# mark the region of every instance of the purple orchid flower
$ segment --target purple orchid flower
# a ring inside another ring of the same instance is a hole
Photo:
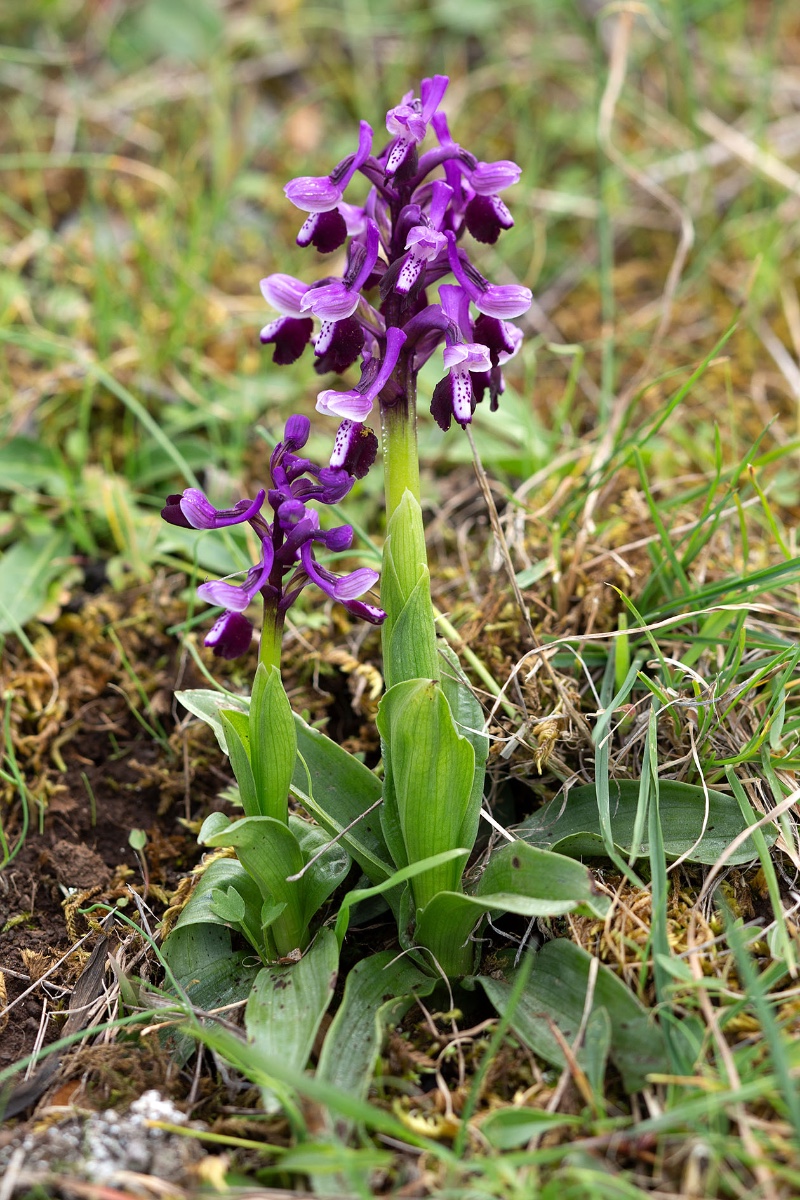
[[[367,224],[365,243],[355,241],[351,242],[348,266],[342,280],[307,289],[300,302],[302,312],[310,311],[323,320],[337,321],[351,316],[358,307],[361,289],[374,269],[379,249],[379,235],[377,225],[371,219]]]
[[[274,344],[273,361],[280,365],[287,365],[297,360],[313,334],[313,322],[303,312],[300,302],[308,290],[308,286],[288,275],[274,274],[260,281],[261,292],[270,305],[283,315],[262,328],[260,335],[261,344]]]
[[[361,379],[354,389],[344,392],[325,390],[318,394],[316,408],[320,412],[345,418],[355,422],[362,422],[370,414],[375,400],[389,380],[395,367],[402,347],[406,339],[405,333],[400,328],[392,327],[387,331],[385,355],[382,361],[368,359],[363,366]]]
[[[479,312],[502,320],[506,320],[522,315],[530,308],[532,301],[531,290],[520,285],[492,285],[477,270],[471,263],[464,252],[457,249],[455,236],[449,231],[446,236],[448,243],[448,255],[451,269],[458,282],[465,290]]]
[[[440,104],[449,83],[448,77],[436,75],[432,78],[423,79],[420,90],[420,99],[415,99],[413,91],[406,93],[401,103],[387,113],[386,128],[395,140],[391,145],[384,169],[387,177],[395,175],[416,146],[424,140],[429,122]]]
[[[476,240],[489,244],[495,244],[501,232],[514,226],[513,216],[497,193],[505,188],[518,182],[522,171],[517,164],[507,159],[491,163],[479,162],[474,169],[466,172],[468,182],[474,194],[467,204],[464,213],[466,227]]]
[[[343,205],[343,195],[354,174],[368,158],[371,150],[373,132],[367,121],[360,122],[358,151],[339,162],[330,175],[321,177],[296,177],[283,188],[287,198],[297,207],[311,214],[304,223],[297,236],[297,244],[302,247],[312,244],[322,253],[330,253],[343,244],[347,235],[359,231],[353,228],[355,210],[349,214],[342,210],[353,207]]]
[[[461,287],[456,285],[440,285],[439,292],[443,310],[448,320],[445,336],[444,365],[448,373],[435,387],[430,410],[440,427],[447,432],[453,417],[463,428],[471,422],[476,402],[473,394],[472,373],[483,373],[492,368],[490,350],[484,345],[467,340],[472,333],[469,315],[469,297]]]

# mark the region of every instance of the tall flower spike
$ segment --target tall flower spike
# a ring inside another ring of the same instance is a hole
[[[367,122],[361,121],[357,151],[340,162],[327,177],[296,177],[283,188],[287,198],[297,207],[311,214],[300,229],[296,241],[301,246],[313,244],[323,253],[331,252],[343,244],[348,233],[352,233],[353,217],[341,211],[344,192],[354,174],[368,158],[371,150],[373,131]]]
[[[386,177],[394,176],[414,147],[425,139],[428,125],[443,97],[449,82],[448,76],[436,76],[422,80],[419,100],[415,99],[413,91],[406,94],[401,104],[387,112],[386,129],[396,140],[392,145],[385,166]]]
[[[457,248],[454,234],[448,231],[446,235],[448,243],[448,255],[451,269],[458,282],[465,290],[479,312],[502,320],[506,320],[522,315],[530,308],[532,301],[532,293],[529,289],[520,285],[493,285],[481,275],[471,263],[464,252]]]
[[[362,377],[355,388],[345,392],[325,390],[318,394],[316,407],[319,412],[348,419],[354,422],[362,422],[371,412],[374,401],[388,381],[395,367],[406,336],[400,328],[392,327],[387,331],[384,357],[382,361],[371,359],[367,361],[362,369]]]

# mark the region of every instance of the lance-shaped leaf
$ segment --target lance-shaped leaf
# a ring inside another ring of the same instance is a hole
[[[292,792],[304,807],[330,835],[335,836],[356,821],[352,828],[342,836],[341,842],[371,881],[378,884],[392,872],[392,861],[382,834],[380,817],[377,810],[360,819],[381,798],[381,780],[361,762],[319,731],[312,728],[295,714],[299,756],[292,783]]]
[[[545,944],[536,956],[534,969],[513,1015],[512,1026],[517,1036],[544,1060],[560,1067],[565,1061],[561,1045],[551,1029],[554,1023],[571,1046],[583,1020],[592,956],[573,943],[560,938]],[[610,1057],[620,1072],[627,1092],[635,1092],[643,1086],[649,1073],[670,1071],[663,1033],[650,1014],[621,980],[607,966],[600,964],[592,998],[592,1012],[605,1008],[611,1026]],[[503,979],[478,976],[478,980],[497,1011],[502,1012],[513,987],[514,971],[509,969]],[[577,1057],[584,1070],[592,1072],[592,1047],[579,1051]]]
[[[533,849],[521,841],[504,846],[492,855],[474,895],[443,891],[433,897],[418,917],[414,938],[415,942],[430,949],[448,975],[468,974],[473,968],[473,944],[469,938],[482,916],[490,912],[508,912],[530,917],[553,917],[576,911],[603,918],[610,902],[597,891],[589,871],[571,858]]]
[[[304,879],[288,882],[286,877],[298,873],[304,865],[303,854],[294,833],[282,822],[266,816],[244,817],[206,839],[206,844],[212,846],[231,846],[235,848],[239,859],[247,872],[255,881],[265,902],[274,905],[286,904],[286,908],[273,922],[271,927],[279,954],[284,955],[298,947],[302,948],[308,940]]]
[[[742,815],[729,796],[712,789],[707,794],[701,786],[659,779],[659,815],[666,858],[672,860],[687,853],[690,861],[712,865],[746,826]],[[565,804],[563,797],[557,797],[518,827],[518,835],[532,844],[575,857],[606,856],[601,830],[596,786],[592,784],[571,789]],[[620,854],[648,856],[650,846],[646,833],[647,828],[646,813],[639,813],[640,785],[639,780],[610,780],[610,809],[614,843]],[[745,863],[758,857],[753,840],[748,839],[728,858],[731,865]],[[769,846],[777,838],[777,828],[768,826],[763,832]],[[637,817],[643,840],[637,837],[634,845]]]
[[[377,811],[357,820],[381,798],[381,781],[369,768],[318,730],[311,727],[298,714],[293,714],[298,752],[290,790],[307,810],[330,835],[336,836],[353,822],[358,822],[342,839],[342,843],[370,880],[376,884],[392,872],[392,861],[381,832],[380,818]],[[223,751],[227,753],[227,744],[220,712],[234,708],[246,714],[250,706],[249,697],[236,697],[209,689],[192,689],[176,693],[177,698],[191,712],[203,720],[213,729]]]
[[[297,744],[293,714],[277,667],[273,666],[269,669],[261,662],[255,674],[249,717],[251,764],[261,813],[285,822],[287,818],[289,790],[295,767]]]
[[[227,754],[228,749],[221,717],[222,712],[233,709],[246,713],[249,711],[250,697],[239,697],[232,694],[211,689],[188,689],[174,692],[176,699],[190,712],[202,720],[213,729],[221,749]]]
[[[378,717],[378,727],[384,741],[391,747],[390,772],[407,861],[412,863],[459,846],[471,847],[463,835],[476,825],[470,807],[476,757],[470,742],[458,733],[449,705],[440,685],[433,680],[417,679],[395,685],[382,699]],[[417,907],[423,908],[438,891],[458,889],[466,857],[426,872],[414,879],[412,886]]]
[[[404,957],[398,958],[393,950],[387,950],[358,962],[348,974],[343,999],[327,1033],[320,1055],[316,1078],[335,1085],[352,1096],[363,1098],[367,1092],[386,1030],[400,1021],[417,996],[429,995],[437,981],[425,975]],[[344,1137],[348,1123],[340,1122],[336,1133]]]
[[[238,710],[231,709],[222,711],[220,715],[232,768],[238,784],[240,796],[246,817],[255,817],[260,815],[259,798],[251,763],[251,753],[249,737],[249,720],[247,715]],[[223,846],[230,843],[212,843]]]
[[[346,877],[351,865],[350,855],[340,842],[331,844],[330,838],[326,831],[295,816],[289,816],[289,825],[297,840],[306,864],[314,859],[306,869],[302,878],[305,919],[310,920],[326,900]]]
[[[271,965],[261,970],[257,976],[245,1010],[245,1024],[249,1040],[257,1045],[264,1054],[277,1057],[288,1066],[301,1070],[305,1068],[320,1024],[333,996],[338,970],[338,946],[333,930],[322,929],[313,944],[298,962],[288,965]],[[264,1090],[265,1106],[269,1109],[275,1105],[268,1088]]]
[[[464,844],[472,846],[477,836],[485,775],[485,769],[489,751],[489,740],[484,730],[484,715],[480,705],[467,681],[455,652],[443,639],[438,639],[437,644],[440,655],[446,660],[442,667],[441,678],[442,688],[450,706],[458,731],[470,741],[475,754],[475,768],[469,810],[475,822],[474,830],[464,830]]]
[[[384,669],[387,686],[413,678],[438,678],[439,672],[422,515],[419,503],[407,490],[389,522],[383,556],[381,590],[381,603],[387,614],[383,627]]]

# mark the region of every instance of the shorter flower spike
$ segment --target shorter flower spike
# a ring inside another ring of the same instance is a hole
[[[225,580],[210,581],[200,586],[197,593],[200,598],[211,604],[220,606],[234,612],[244,612],[254,598],[268,581],[275,554],[270,536],[263,536],[262,541],[262,560],[248,571],[243,584],[239,585],[229,583]]]
[[[319,466],[297,454],[308,442],[311,424],[306,416],[295,414],[287,420],[283,437],[270,455],[271,488],[260,490],[254,500],[242,499],[230,509],[217,510],[200,490],[194,487],[168,497],[161,516],[171,524],[187,528],[210,529],[248,522],[261,543],[261,557],[239,585],[227,579],[211,580],[198,587],[198,597],[226,610],[206,636],[205,644],[218,656],[232,660],[245,652],[251,643],[253,625],[243,614],[260,592],[278,623],[310,579],[317,583],[328,596],[343,603],[352,614],[379,625],[385,617],[384,611],[355,599],[376,582],[377,574],[365,568],[341,577],[316,564],[313,555],[314,542],[335,553],[349,549],[354,533],[349,525],[322,530],[318,513],[308,505],[311,500],[328,505],[337,503],[350,491],[356,479],[364,476],[376,455],[377,439],[372,431],[360,425],[342,431],[329,466]],[[269,524],[262,511],[265,499],[275,516]]]

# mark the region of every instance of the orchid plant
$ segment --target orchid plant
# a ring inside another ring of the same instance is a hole
[[[288,199],[306,214],[296,242],[328,255],[346,246],[343,273],[308,284],[281,273],[262,279],[261,292],[278,315],[260,331],[277,364],[293,363],[311,343],[317,372],[342,374],[359,362],[359,379],[351,388],[319,390],[316,411],[339,420],[328,465],[319,466],[300,456],[311,426],[306,417],[292,416],[270,460],[271,486],[225,510],[218,510],[195,488],[169,497],[162,516],[173,523],[205,530],[248,522],[262,550],[242,584],[224,580],[202,584],[200,597],[224,610],[205,639],[215,654],[232,659],[249,648],[254,628],[245,613],[257,595],[264,599],[259,661],[251,699],[223,709],[208,693],[182,693],[185,705],[213,723],[231,758],[245,815],[236,822],[214,813],[200,831],[200,842],[237,853],[212,863],[179,920],[178,928],[207,921],[239,930],[265,964],[247,1007],[262,1039],[277,1010],[267,999],[278,959],[318,957],[329,966],[345,935],[352,905],[381,893],[397,918],[400,941],[421,971],[459,979],[477,969],[478,926],[486,914],[511,911],[532,918],[582,910],[600,914],[605,906],[582,865],[514,839],[490,854],[478,878],[465,875],[479,827],[488,744],[482,712],[452,652],[436,635],[424,533],[417,447],[417,380],[422,366],[442,347],[442,376],[430,399],[430,413],[443,430],[468,426],[485,396],[494,411],[504,390],[503,367],[520,349],[523,333],[513,323],[533,302],[527,287],[490,283],[471,262],[467,239],[492,244],[514,221],[499,194],[520,179],[520,168],[511,161],[483,162],[453,140],[441,106],[449,80],[434,75],[387,113],[388,141],[376,151],[371,126],[361,121],[356,149],[324,176],[295,178],[284,188]],[[382,778],[292,715],[280,678],[280,644],[285,612],[309,581],[355,616],[382,626],[385,693],[379,707]],[[314,558],[315,547],[340,552],[352,543],[349,525],[324,530],[314,507],[341,502],[376,459],[378,438],[368,423],[374,413],[380,419],[387,519],[379,605],[360,599],[378,580],[366,567],[338,577]],[[352,857],[369,884],[345,895],[334,931],[322,930],[306,955],[315,914],[348,872]],[[363,204],[346,203],[344,193],[358,174],[370,185]],[[317,986],[316,1021],[320,1020],[332,992]],[[288,811],[290,792],[317,824]],[[305,1024],[298,1062],[310,1045]],[[430,132],[436,145],[423,149]]]

